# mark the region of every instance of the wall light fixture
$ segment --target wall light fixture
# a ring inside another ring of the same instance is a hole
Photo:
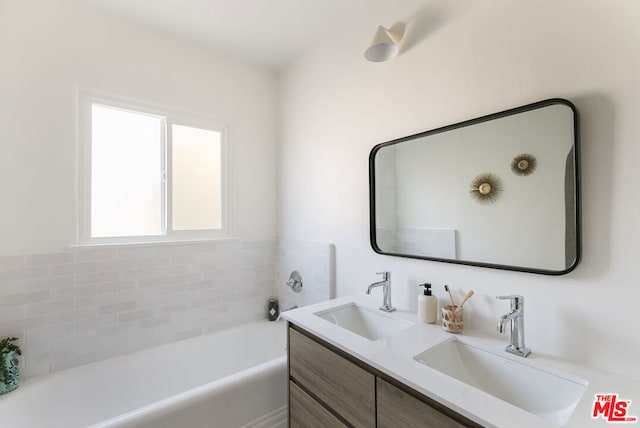
[[[381,62],[386,61],[396,56],[399,51],[399,46],[403,38],[405,31],[405,24],[401,22],[397,22],[389,29],[379,26],[377,31],[370,45],[366,50],[364,55],[367,60],[374,62]]]

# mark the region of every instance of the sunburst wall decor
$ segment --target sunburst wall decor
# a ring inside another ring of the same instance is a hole
[[[537,164],[537,160],[533,155],[524,153],[517,156],[512,160],[511,165],[511,169],[514,174],[521,176],[526,176],[531,174],[535,171]]]
[[[480,202],[487,203],[493,203],[497,200],[499,193],[503,190],[501,180],[497,175],[490,173],[484,173],[475,177],[471,183],[471,188],[470,193],[472,197]]]

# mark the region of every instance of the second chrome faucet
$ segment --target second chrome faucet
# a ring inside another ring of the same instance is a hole
[[[383,272],[379,272],[377,273],[383,275],[383,280],[381,281],[370,284],[367,289],[367,294],[370,294],[372,289],[378,287],[383,287],[383,305],[379,309],[386,312],[392,312],[396,310],[391,303],[391,273],[387,271]]]
[[[497,329],[500,333],[504,332],[506,323],[510,323],[511,336],[510,343],[505,349],[508,352],[522,357],[526,357],[531,353],[530,349],[525,347],[524,332],[524,297],[519,295],[509,295],[507,296],[497,296],[497,299],[511,301],[511,308],[509,313],[502,316],[498,319]]]

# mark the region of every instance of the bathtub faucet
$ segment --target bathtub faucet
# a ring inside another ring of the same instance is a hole
[[[299,306],[295,304],[290,307],[286,309],[283,309],[278,316],[276,320],[277,321],[281,321],[281,319],[282,313],[291,310],[299,308],[297,307]]]
[[[379,272],[377,273],[383,275],[383,280],[381,281],[370,284],[367,289],[366,294],[370,294],[372,289],[381,286],[383,287],[383,304],[379,309],[386,312],[392,312],[396,310],[391,303],[391,278],[390,280],[391,273],[387,271],[383,272]]]

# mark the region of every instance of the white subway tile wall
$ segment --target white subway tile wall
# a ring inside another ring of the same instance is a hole
[[[299,307],[335,298],[335,271],[334,267],[335,255],[335,248],[333,244],[304,241],[280,240],[277,244],[277,252],[275,285],[279,302],[280,309],[285,310],[295,305]],[[286,284],[290,274],[294,269],[301,274],[303,281],[303,287],[301,293],[294,293]]]
[[[0,337],[18,335],[23,352],[21,376],[30,377],[80,365],[207,333],[237,324],[265,318],[268,298],[274,295],[274,279],[276,275],[276,240],[247,241],[229,241],[138,246],[76,248],[58,253],[0,256]]]

